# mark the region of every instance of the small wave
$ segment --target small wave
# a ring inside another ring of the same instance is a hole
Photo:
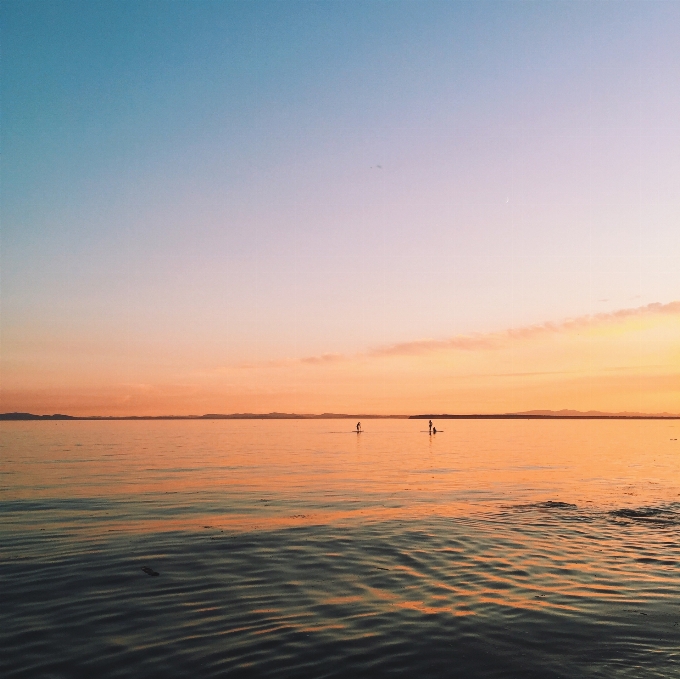
[[[510,506],[509,508],[515,509],[526,510],[543,509],[573,510],[577,509],[577,505],[571,503],[549,500],[547,501]]]
[[[544,502],[538,503],[537,502],[535,506],[539,508],[554,509],[576,509],[578,505],[574,504],[565,502],[548,500]]]
[[[615,510],[610,512],[610,516],[619,519],[624,519],[633,522],[638,522],[647,523],[660,526],[671,526],[680,525],[680,513],[666,508],[644,507],[634,509],[626,508]]]

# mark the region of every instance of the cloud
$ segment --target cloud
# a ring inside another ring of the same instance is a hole
[[[312,356],[299,359],[299,362],[310,364],[326,364],[340,362],[346,360],[346,356],[338,353],[327,353],[320,356]]]
[[[293,366],[301,364],[320,365],[327,365],[333,363],[349,360],[350,356],[345,355],[338,353],[325,353],[320,355],[315,355],[299,358],[292,358],[276,359],[257,362],[249,361],[238,363],[232,367],[240,369],[273,368],[280,368]],[[217,370],[221,372],[225,372],[229,370],[231,366],[221,366]]]
[[[382,346],[354,354],[330,353],[294,358],[241,362],[230,366],[226,365],[216,368],[216,372],[227,372],[234,368],[249,370],[268,368],[283,368],[303,365],[316,366],[323,366],[364,359],[420,356],[439,351],[451,350],[466,352],[499,350],[507,347],[513,343],[538,339],[545,337],[574,333],[628,320],[643,319],[661,316],[680,316],[680,300],[665,304],[652,303],[645,306],[583,316],[564,320],[560,322],[549,322],[508,329],[496,332],[459,335],[443,339],[423,339]]]
[[[662,315],[680,315],[680,301],[675,301],[667,304],[654,303],[641,307],[624,309],[606,313],[601,313],[569,319],[556,323],[549,322],[514,328],[492,333],[476,333],[456,336],[442,340],[430,339],[418,340],[379,347],[357,355],[327,354],[306,357],[294,360],[276,362],[277,365],[289,365],[293,363],[316,364],[325,364],[367,357],[373,358],[421,355],[437,351],[446,350],[472,351],[501,349],[513,341],[530,340],[552,335],[571,333],[624,320],[639,319]]]
[[[480,333],[457,336],[442,340],[420,340],[392,345],[375,349],[368,352],[370,356],[399,356],[418,355],[429,352],[445,349],[468,351],[497,349],[506,346],[510,341],[535,339],[542,336],[568,333],[614,322],[634,318],[641,318],[658,315],[680,315],[680,300],[666,304],[654,303],[642,307],[625,309],[607,313],[601,313],[568,319],[559,323],[549,322],[516,328],[494,333]]]

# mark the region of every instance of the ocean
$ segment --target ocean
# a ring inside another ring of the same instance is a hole
[[[4,677],[452,677],[469,678],[680,677],[680,421],[440,420],[431,437],[423,420],[365,420],[358,435],[351,420],[185,420],[181,421],[49,421],[0,423],[0,674]]]

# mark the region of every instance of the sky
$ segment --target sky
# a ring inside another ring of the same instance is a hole
[[[206,412],[507,412],[543,408],[680,413],[680,2],[581,3],[569,2],[41,2],[5,0],[1,5],[0,410],[90,415],[199,414]]]

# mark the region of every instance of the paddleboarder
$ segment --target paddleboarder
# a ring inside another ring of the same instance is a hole
[[[429,433],[432,434],[433,426],[432,420],[429,420]]]
[[[357,433],[360,433],[361,431],[361,422],[357,422],[356,429]]]

